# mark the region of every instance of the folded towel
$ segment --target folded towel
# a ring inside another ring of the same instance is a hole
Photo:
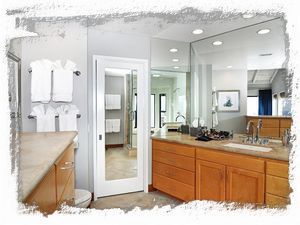
[[[36,132],[54,132],[55,130],[55,121],[56,111],[53,107],[49,106],[45,111],[45,108],[43,104],[40,104],[40,105],[33,107],[33,109],[30,115],[35,116],[36,116],[37,122]]]
[[[105,132],[108,133],[112,133],[113,126],[112,125],[112,120],[110,119],[106,119],[105,122]]]
[[[105,97],[105,108],[108,110],[121,109],[121,95],[106,94]]]
[[[112,122],[112,132],[117,133],[121,132],[120,131],[120,119],[113,119]]]
[[[79,114],[79,110],[76,105],[70,104],[62,104],[64,105],[60,105],[59,108],[58,106],[56,110],[58,114],[67,114],[71,113],[75,114]]]
[[[76,114],[72,113],[68,114],[59,114],[59,131],[77,131],[77,119]]]
[[[53,98],[52,96],[53,101],[58,102],[70,102],[72,101],[73,89],[73,72],[76,68],[76,64],[69,60],[68,59],[64,68],[61,64],[61,61],[56,61],[54,62],[53,77]]]
[[[41,114],[36,116],[37,122],[37,126],[36,131],[39,132],[55,132],[55,115],[45,115]]]
[[[38,102],[47,103],[50,101],[51,97],[51,77],[53,65],[51,61],[44,59],[43,60],[39,60],[31,62],[30,66],[32,70],[31,75],[31,101],[34,102]]]

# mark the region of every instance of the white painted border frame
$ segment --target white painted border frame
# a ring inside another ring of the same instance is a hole
[[[93,153],[93,167],[94,195],[96,199],[98,195],[99,196],[98,192],[99,182],[99,166],[97,158],[97,138],[98,136],[97,127],[97,72],[95,62],[100,59],[104,60],[129,62],[137,64],[141,64],[143,68],[143,73],[144,75],[141,80],[142,81],[139,85],[143,91],[140,99],[145,99],[138,104],[143,104],[141,108],[145,109],[140,114],[140,120],[143,121],[144,127],[140,132],[142,132],[142,136],[143,154],[143,188],[144,192],[148,193],[149,175],[149,159],[150,137],[150,101],[150,86],[149,65],[149,61],[146,59],[139,59],[133,58],[117,57],[97,55],[93,55],[93,75],[92,79],[93,93]]]

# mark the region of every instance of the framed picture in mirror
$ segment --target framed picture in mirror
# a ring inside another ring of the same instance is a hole
[[[240,91],[238,90],[218,90],[217,93],[218,111],[219,112],[239,112],[240,110]]]

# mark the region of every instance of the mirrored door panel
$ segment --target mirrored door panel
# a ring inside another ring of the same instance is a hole
[[[124,179],[137,177],[137,97],[137,71],[135,70],[112,68],[105,68],[105,178],[107,181]]]

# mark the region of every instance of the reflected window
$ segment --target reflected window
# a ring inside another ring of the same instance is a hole
[[[167,115],[167,101],[166,97],[167,98],[166,94],[160,94],[159,96],[159,100],[160,122],[160,129],[166,121]]]
[[[247,115],[252,116],[257,116],[258,114],[258,96],[248,96],[247,99]]]
[[[155,94],[151,94],[151,128],[155,128]]]

